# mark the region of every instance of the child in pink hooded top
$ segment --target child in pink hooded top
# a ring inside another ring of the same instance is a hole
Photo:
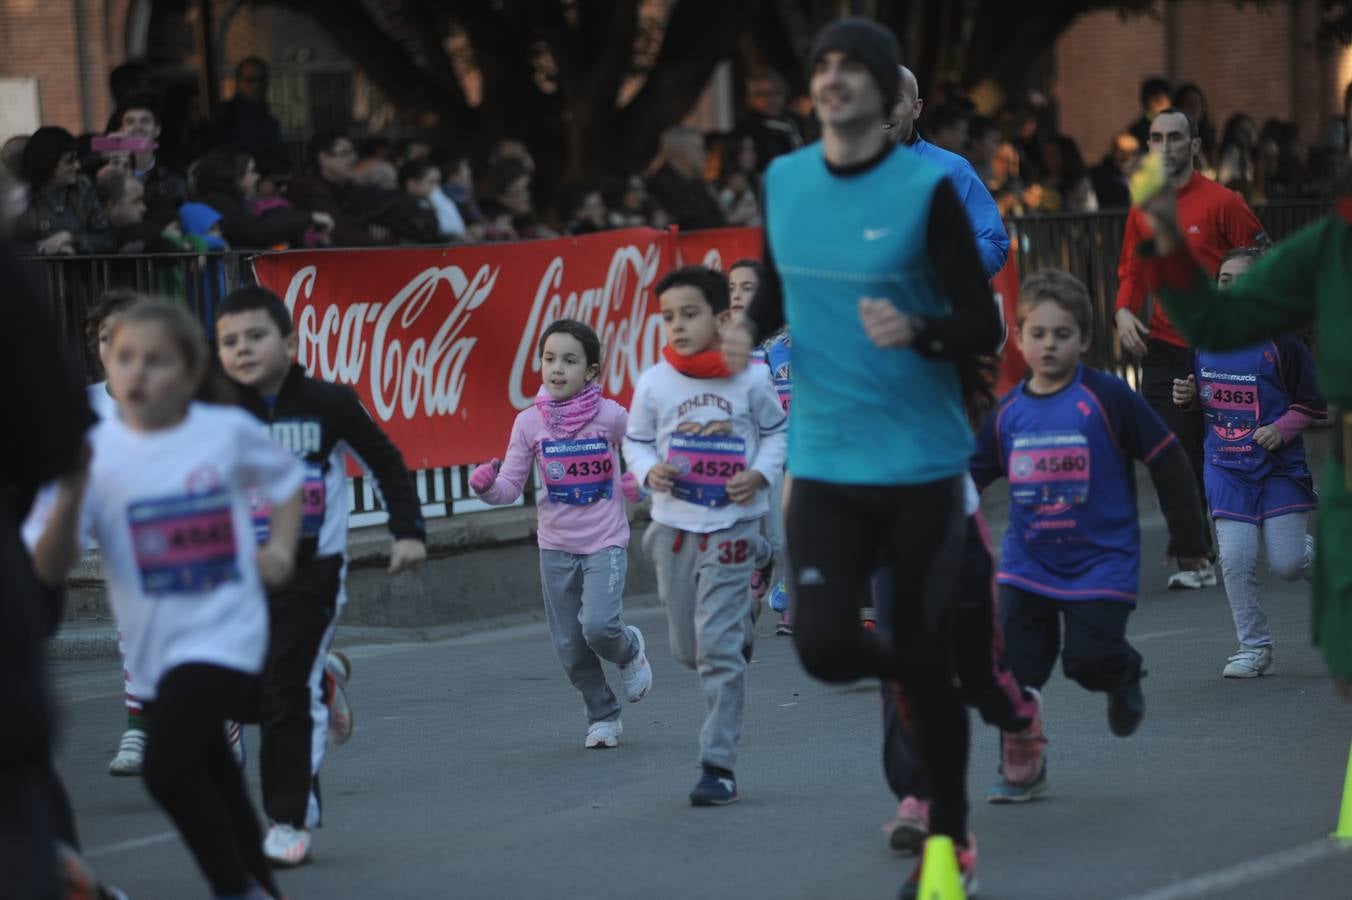
[[[504,462],[497,459],[474,469],[469,485],[486,504],[503,505],[516,501],[536,462],[542,472],[544,488],[537,501],[542,590],[551,640],[569,678],[583,696],[589,723],[585,748],[616,748],[622,730],[619,703],[608,685],[600,659],[617,664],[628,702],[639,702],[651,687],[652,677],[640,629],[622,623],[622,601],[628,558],[629,526],[620,492],[635,498],[639,493],[632,479],[621,479],[616,449],[627,430],[627,411],[602,395],[596,380],[600,370],[600,340],[591,328],[576,320],[557,320],[546,328],[539,345],[543,383],[533,406],[520,412],[514,423]]]

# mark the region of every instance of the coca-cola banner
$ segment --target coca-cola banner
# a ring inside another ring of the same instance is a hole
[[[761,259],[763,251],[763,232],[761,228],[727,228],[677,233],[679,263],[683,265],[704,265],[723,271],[740,259]]]
[[[659,358],[662,325],[651,288],[676,260],[675,237],[654,229],[628,229],[575,238],[443,248],[279,252],[256,256],[253,267],[260,283],[285,298],[299,337],[298,360],[318,379],[353,385],[372,414],[401,449],[410,468],[421,469],[478,463],[503,453],[516,412],[531,403],[540,385],[538,345],[541,330],[558,317],[580,319],[595,329],[603,342],[602,386],[607,395],[627,405],[638,376]]]

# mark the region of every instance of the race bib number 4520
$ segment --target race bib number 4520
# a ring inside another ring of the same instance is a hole
[[[747,468],[745,440],[739,437],[728,435],[707,435],[676,433],[671,438],[667,461],[677,469],[671,492],[673,497],[703,506],[714,508],[728,505],[730,501],[726,491],[726,484],[733,477]]]
[[[1091,457],[1087,436],[1076,432],[1049,433],[1016,435],[1010,452],[1009,473],[1012,501],[1025,505],[1058,506],[1085,503],[1090,487]]]
[[[223,584],[240,580],[236,557],[236,539],[234,533],[230,495],[223,489],[199,495],[173,496],[132,503],[128,509],[134,556],[141,575],[142,589],[147,596],[205,594]]]

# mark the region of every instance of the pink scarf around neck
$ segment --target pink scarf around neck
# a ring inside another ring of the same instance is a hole
[[[602,396],[600,386],[592,382],[576,395],[565,400],[553,400],[546,387],[542,385],[534,401],[536,407],[542,415],[546,429],[554,439],[569,439],[573,437],[596,416]]]

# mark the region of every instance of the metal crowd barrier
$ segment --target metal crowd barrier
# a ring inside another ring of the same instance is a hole
[[[1128,210],[1119,209],[1100,212],[1039,215],[1012,218],[1006,222],[1014,248],[1021,279],[1046,268],[1058,268],[1070,272],[1086,285],[1094,307],[1094,325],[1089,360],[1092,365],[1115,372],[1134,384],[1138,383],[1138,362],[1120,353],[1113,325],[1114,303],[1119,284],[1117,270]],[[1278,241],[1331,212],[1332,204],[1326,201],[1291,201],[1255,207],[1255,211],[1271,241]],[[1144,314],[1148,322],[1149,306]]]
[[[189,303],[211,334],[215,305],[232,289],[252,282],[251,253],[225,252],[201,254],[30,257],[20,261],[31,283],[47,298],[62,331],[65,351],[81,362],[92,381],[98,362],[90,356],[84,335],[86,314],[101,293],[112,287],[129,287],[146,293],[177,298]],[[1125,209],[1086,214],[1060,214],[1017,217],[1006,221],[1022,278],[1051,266],[1067,270],[1085,282],[1094,305],[1094,331],[1089,358],[1092,364],[1115,372],[1137,384],[1137,363],[1119,353],[1112,324],[1114,300],[1118,286],[1117,265],[1127,214]],[[440,517],[486,509],[468,487],[470,466],[416,471],[415,480],[425,517]],[[1254,209],[1275,242],[1330,212],[1331,203],[1306,201],[1271,204]],[[382,523],[386,515],[369,478],[350,478],[352,524],[356,526]],[[533,505],[537,484],[529,484],[519,505]]]

